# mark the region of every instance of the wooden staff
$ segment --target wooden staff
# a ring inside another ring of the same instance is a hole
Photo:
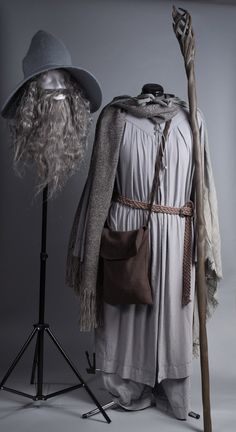
[[[206,324],[206,292],[205,269],[205,262],[204,253],[205,249],[204,226],[203,201],[203,171],[199,130],[197,118],[197,104],[196,87],[194,67],[195,47],[195,41],[192,26],[192,20],[190,15],[186,10],[179,8],[180,12],[173,6],[173,28],[179,43],[184,60],[188,83],[188,92],[190,120],[193,138],[193,147],[195,166],[196,209],[196,227],[197,249],[197,256],[196,277],[199,319],[200,356],[201,364],[202,397],[204,424],[204,432],[212,432],[210,401],[210,385],[209,374],[208,351]]]

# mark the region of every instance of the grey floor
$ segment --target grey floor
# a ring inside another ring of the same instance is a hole
[[[194,367],[192,378],[191,401],[191,409],[201,414],[201,420],[189,418],[186,422],[180,421],[169,415],[159,411],[154,407],[138,412],[125,412],[109,409],[107,412],[113,422],[108,425],[101,414],[83,420],[81,415],[95,408],[94,403],[83,388],[56,397],[44,402],[33,402],[29,399],[4,391],[0,391],[0,432],[35,432],[48,431],[52,432],[101,431],[108,430],[112,432],[121,431],[145,431],[149,432],[156,431],[166,432],[179,431],[203,431],[201,397],[200,368],[199,359],[193,361]],[[236,371],[235,362],[236,354],[235,331],[235,293],[231,290],[227,290],[222,297],[221,304],[213,319],[209,322],[208,327],[209,352],[211,376],[211,399],[213,432],[235,432],[236,428]],[[76,380],[69,374],[67,365],[57,361],[55,356],[55,363],[45,378],[44,395],[73,384],[77,384]],[[8,386],[27,392],[34,393],[34,386],[29,384],[29,380],[31,365],[31,354],[29,354],[27,367],[23,366],[24,362],[22,360],[22,368],[16,369],[7,382]],[[95,376],[87,375],[84,367],[81,374],[101,403],[106,403],[110,400],[108,394],[101,389],[101,382],[99,373]]]
[[[39,432],[43,431],[73,432],[82,430],[88,432],[109,430],[113,432],[124,430],[149,431],[160,431],[164,432],[179,431],[203,431],[202,416],[200,420],[196,420],[189,417],[185,422],[176,420],[175,418],[152,407],[138,412],[123,412],[113,409],[106,410],[112,421],[108,426],[101,413],[87,419],[81,418],[82,414],[94,409],[95,405],[85,390],[82,388],[66,394],[58,396],[47,401],[35,402],[14,394],[4,391],[0,392],[0,432]],[[234,432],[236,423],[235,389],[233,384],[221,378],[212,377],[212,395],[211,399],[213,428],[213,432]],[[195,370],[192,381],[192,409],[196,412],[201,413],[201,392],[199,378],[198,362],[195,362]],[[109,396],[100,389],[100,377],[85,378],[94,393],[99,399],[101,403],[109,402]],[[28,385],[20,378],[11,379],[11,385],[21,390],[34,394],[34,386]],[[44,386],[44,394],[56,391],[69,385],[76,383],[76,380],[65,383],[55,384],[51,383]]]

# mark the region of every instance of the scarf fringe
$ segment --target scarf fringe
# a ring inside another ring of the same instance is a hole
[[[89,292],[85,290],[81,290],[82,279],[83,269],[83,262],[79,260],[79,258],[74,256],[70,256],[70,259],[68,259],[67,263],[66,282],[68,286],[72,287],[77,295],[79,295],[80,301],[80,313],[79,326],[81,331],[91,331],[98,327],[103,325],[103,315],[102,311],[101,304],[97,305],[96,294]]]
[[[91,331],[96,328],[98,327],[96,301],[96,295],[92,292],[82,291],[84,292],[80,292],[80,318],[79,323],[81,332],[82,331]]]
[[[215,264],[213,260],[212,260],[208,257],[206,260],[206,273],[207,295],[207,309],[206,311],[207,319],[211,318],[216,309],[219,304],[217,297],[217,287],[219,282],[222,278],[222,275],[217,275]]]
[[[216,274],[214,267],[214,262],[211,267],[211,262],[207,259],[206,275],[205,279],[206,281],[207,293],[206,316],[206,320],[209,320],[212,316],[216,309],[219,304],[217,297],[217,286],[220,279]],[[199,357],[200,353],[199,329],[198,312],[197,307],[194,313],[195,319],[197,319],[197,324],[195,328],[195,331],[193,335],[193,357],[197,359]],[[194,301],[197,302],[197,296]]]
[[[193,345],[193,356],[195,359],[199,358],[200,352],[200,345],[199,338],[198,338],[194,340]]]

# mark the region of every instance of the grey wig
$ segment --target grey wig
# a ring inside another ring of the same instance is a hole
[[[91,122],[90,105],[76,81],[70,76],[66,85],[66,89],[52,90],[42,90],[38,83],[38,78],[32,80],[26,84],[20,102],[17,107],[14,119],[9,124],[14,147],[14,167],[17,173],[23,175],[26,166],[35,164],[40,183],[37,188],[39,192],[48,184],[50,197],[57,191],[61,189],[78,168],[84,157],[87,141],[88,132]],[[62,94],[66,97],[63,99],[55,99],[55,97]]]

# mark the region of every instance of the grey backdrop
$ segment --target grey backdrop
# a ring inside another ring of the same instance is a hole
[[[21,63],[34,33],[40,29],[48,30],[62,39],[70,50],[74,63],[91,71],[100,82],[103,90],[103,106],[115,96],[121,94],[137,95],[144,83],[153,82],[162,84],[167,92],[172,92],[182,98],[187,99],[185,73],[179,47],[172,30],[171,1],[107,0],[40,0],[0,0],[0,44],[1,66],[0,97],[1,105],[12,89],[22,79]],[[209,350],[211,375],[213,410],[224,409],[231,416],[236,393],[235,292],[236,273],[235,258],[236,235],[235,224],[236,198],[235,190],[236,122],[235,100],[236,96],[236,6],[226,4],[235,2],[195,2],[183,1],[175,5],[186,7],[192,15],[197,42],[196,69],[198,101],[207,121],[211,153],[219,204],[224,278],[220,286],[220,305],[209,325]],[[34,171],[20,180],[13,172],[9,135],[5,122],[0,119],[0,189],[1,199],[0,222],[0,269],[1,291],[0,314],[0,370],[3,374],[32,328],[32,323],[37,322],[38,310],[39,260],[41,225],[41,197],[34,198]],[[85,377],[85,349],[93,350],[93,335],[78,332],[78,300],[64,282],[66,252],[69,233],[74,213],[85,181],[93,136],[92,129],[86,163],[79,173],[73,177],[57,198],[49,202],[48,227],[48,250],[49,256],[47,274],[46,319]],[[73,377],[51,346],[47,346],[45,361],[47,372],[45,379],[65,382]],[[15,377],[29,377],[33,346],[15,372]],[[195,361],[195,379],[200,398],[199,377],[199,362]],[[97,113],[94,117],[94,125],[97,118]]]

